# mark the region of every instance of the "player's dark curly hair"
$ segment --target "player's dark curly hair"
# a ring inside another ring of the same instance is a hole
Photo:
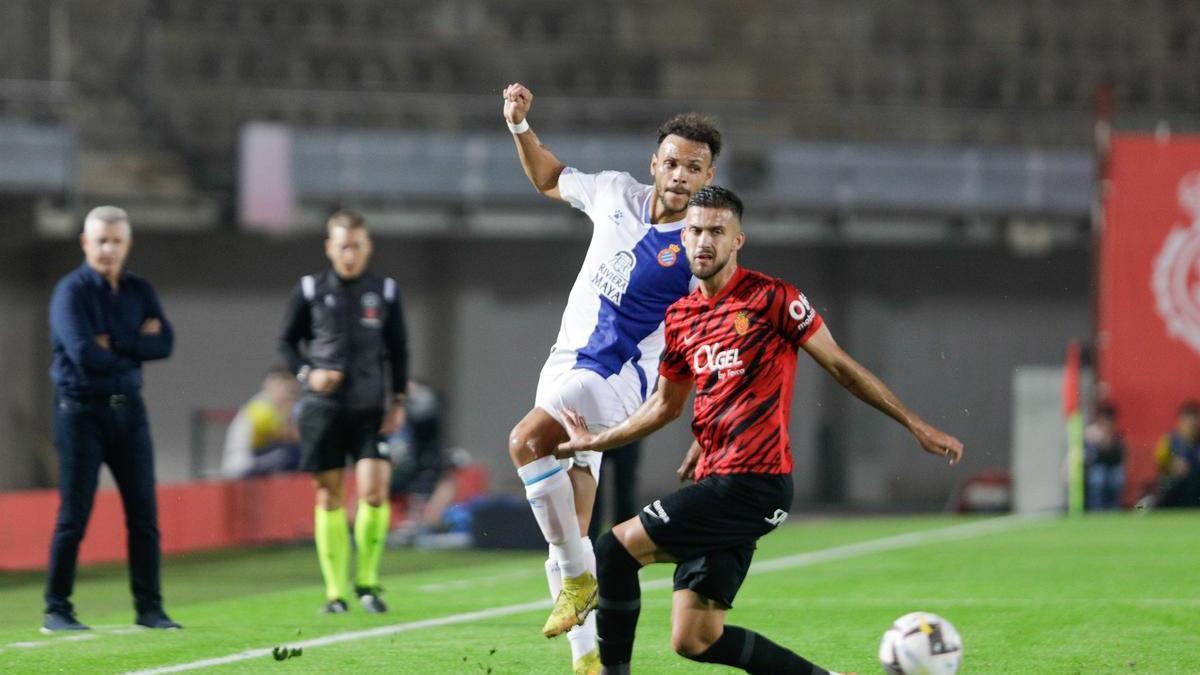
[[[741,222],[744,208],[741,199],[732,191],[726,188],[718,186],[706,186],[697,191],[689,200],[688,205],[705,208],[723,209],[732,211]]]
[[[663,139],[670,135],[676,135],[693,141],[707,144],[710,149],[713,161],[715,161],[722,147],[721,134],[712,118],[696,112],[689,112],[675,115],[659,126],[658,144],[662,143]]]

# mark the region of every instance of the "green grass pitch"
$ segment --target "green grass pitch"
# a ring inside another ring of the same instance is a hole
[[[875,654],[879,638],[894,618],[913,610],[933,611],[952,621],[965,639],[964,673],[1200,673],[1200,513],[1155,513],[1012,522],[993,531],[934,541],[879,546],[869,543],[910,532],[935,532],[980,521],[949,517],[816,519],[789,523],[761,541],[753,569],[729,616],[731,622],[757,630],[826,667],[880,673]],[[0,673],[116,673],[176,665],[353,632],[356,639],[305,647],[302,656],[277,663],[267,652],[199,671],[229,673],[375,673],[532,674],[569,672],[567,640],[548,641],[539,635],[548,599],[542,571],[543,555],[527,553],[388,551],[384,561],[384,582],[392,612],[382,616],[366,615],[355,606],[347,616],[319,616],[316,611],[323,599],[315,555],[309,546],[173,557],[163,567],[168,611],[187,628],[177,632],[134,631],[124,567],[82,569],[74,598],[81,619],[97,628],[82,636],[39,636],[42,575],[0,573]],[[669,648],[670,566],[659,565],[642,573],[645,589],[634,664],[639,673],[719,672],[720,668],[688,662]],[[444,625],[407,627],[368,637],[355,632],[472,612],[542,602],[543,606]],[[798,554],[833,550],[832,559],[796,558]],[[766,564],[787,557],[793,564]]]

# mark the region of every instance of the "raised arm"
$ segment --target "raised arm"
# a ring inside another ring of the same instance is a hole
[[[599,434],[593,435],[587,429],[586,421],[576,414],[568,412],[566,425],[570,440],[559,445],[555,455],[562,457],[568,457],[579,451],[591,450],[602,451],[622,446],[653,433],[681,415],[692,387],[692,381],[679,382],[660,376],[656,390],[633,414],[620,424]]]
[[[959,460],[963,452],[963,444],[957,439],[927,423],[905,406],[893,392],[877,377],[840,348],[833,338],[827,326],[822,325],[803,345],[803,349],[840,384],[855,396],[896,420],[911,432],[925,451],[938,455],[947,456],[952,464]]]
[[[532,103],[533,93],[521,83],[514,83],[505,88],[503,116],[509,124],[526,128],[522,133],[513,133],[520,162],[526,175],[540,193],[555,200],[565,201],[558,189],[558,179],[565,166],[548,148],[541,144],[536,134],[524,124]]]

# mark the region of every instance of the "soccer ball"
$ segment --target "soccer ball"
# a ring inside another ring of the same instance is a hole
[[[963,653],[963,643],[957,631],[950,622],[939,616],[928,612],[913,612],[898,618],[885,633],[879,648],[879,659],[887,675],[952,675],[957,672]]]

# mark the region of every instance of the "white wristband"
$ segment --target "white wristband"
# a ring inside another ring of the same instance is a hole
[[[527,119],[523,119],[519,124],[514,124],[510,122],[506,122],[511,133],[515,135],[524,133],[530,130],[530,126]]]

